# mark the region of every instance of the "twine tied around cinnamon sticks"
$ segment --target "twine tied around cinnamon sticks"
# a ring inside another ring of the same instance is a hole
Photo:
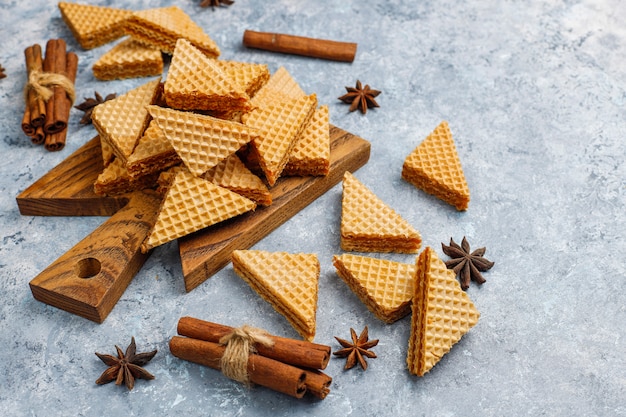
[[[24,90],[25,101],[28,102],[30,89],[35,92],[35,98],[41,98],[46,104],[54,94],[53,86],[60,86],[66,93],[72,104],[75,102],[75,92],[74,83],[66,76],[62,74],[41,72],[42,71],[34,70],[29,73],[27,83]]]
[[[275,344],[269,333],[264,330],[245,325],[238,328],[234,328],[230,333],[224,336],[219,339],[219,344],[226,346],[224,353],[220,361],[220,365],[222,373],[229,378],[237,381],[249,386],[251,385],[247,369],[248,364],[249,354],[257,352],[256,344],[260,344],[266,347],[270,347]]]

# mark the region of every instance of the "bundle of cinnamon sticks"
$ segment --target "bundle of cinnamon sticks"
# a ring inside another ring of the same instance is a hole
[[[65,146],[69,115],[74,99],[74,86],[78,64],[78,58],[75,53],[66,51],[66,42],[62,39],[50,39],[46,45],[45,56],[42,56],[41,45],[35,44],[26,48],[24,52],[28,77],[25,92],[25,109],[21,128],[34,144],[43,144],[48,151],[59,151]]]
[[[257,343],[252,348],[252,353],[248,356],[246,369],[249,382],[301,399],[307,392],[318,398],[323,399],[329,394],[332,378],[320,371],[327,366],[330,356],[330,346],[270,335],[267,335],[270,340],[269,344]],[[179,320],[177,331],[180,336],[173,336],[170,342],[170,351],[175,357],[223,371],[223,358],[229,346],[219,342],[239,329],[190,317],[183,317]]]

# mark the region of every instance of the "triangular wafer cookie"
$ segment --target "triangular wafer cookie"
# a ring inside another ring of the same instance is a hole
[[[298,138],[311,117],[317,105],[317,98],[315,93],[298,99],[276,102],[261,108],[257,108],[241,117],[245,125],[258,129],[259,133],[259,138],[251,142],[251,146],[258,157],[260,166],[263,171],[270,186],[274,185],[281,174],[295,145]]]
[[[246,93],[249,97],[253,97],[259,89],[263,87],[268,81],[270,77],[270,73],[267,64],[261,64],[242,62],[227,60],[216,60],[216,62],[219,67],[228,77],[233,83]]]
[[[468,187],[452,135],[447,122],[443,121],[429,136],[408,155],[403,165],[402,176],[406,181],[423,190],[456,207],[457,210],[467,210],[470,199],[470,195]]]
[[[317,256],[313,254],[292,254],[284,252],[271,252],[256,250],[235,250],[232,254],[233,269],[245,281],[264,299],[271,304],[274,309],[285,317],[299,334],[308,341],[313,341],[316,330],[316,315],[320,266]]]
[[[267,82],[254,96],[251,101],[253,106],[263,107],[277,101],[282,101],[290,99],[296,99],[305,96],[306,94],[287,70],[281,66],[272,74]]]
[[[168,106],[178,109],[189,110],[231,111],[238,110],[250,110],[249,97],[244,88],[231,79],[221,68],[217,61],[208,57],[200,50],[184,39],[178,39],[164,86],[164,95]]]
[[[133,151],[139,139],[142,135],[149,121],[149,117],[146,106],[151,104],[157,95],[160,79],[156,79],[134,89],[122,95],[98,105],[94,109],[92,113],[92,121],[94,126],[99,133],[102,141],[106,141],[112,149],[113,153],[125,163]]]
[[[330,145],[329,114],[328,105],[323,105],[316,110],[299,138],[290,155],[287,163],[283,171],[283,175],[308,176],[324,176],[328,174],[330,167]]]
[[[172,145],[158,125],[156,121],[151,120],[143,135],[139,140],[133,152],[129,157],[126,165],[129,175],[134,177],[151,173],[157,173],[182,162]]]
[[[132,38],[128,38],[119,43],[103,55],[98,60],[92,67],[93,73],[95,77],[101,80],[109,80],[153,76],[160,75],[163,71],[163,61],[161,51],[151,46],[148,46]]]
[[[245,144],[258,137],[257,131],[240,123],[223,120],[208,116],[165,108],[153,105],[147,107],[150,114],[157,123],[191,173],[200,176],[230,155],[234,153]]]
[[[415,375],[422,376],[431,369],[452,346],[477,323],[480,315],[467,294],[462,290],[453,272],[447,268],[444,262],[439,259],[432,248],[426,247],[417,259],[416,268],[415,294],[413,299],[411,329],[407,357],[408,370]]]
[[[123,27],[132,14],[132,11],[101,6],[97,6],[63,2],[59,2],[58,5],[61,16],[83,49],[91,49],[100,46],[117,39],[124,35]]]
[[[146,252],[153,248],[199,230],[249,211],[254,210],[256,206],[254,202],[229,190],[223,188],[201,178],[195,176],[185,170],[180,170],[170,185],[161,205],[155,225],[142,245],[142,251]]]
[[[411,313],[411,301],[414,292],[413,288],[415,276],[415,265],[351,254],[343,254],[333,256],[333,262],[338,274],[373,314],[386,323],[391,323]]]
[[[94,193],[98,195],[114,196],[137,190],[155,187],[158,177],[158,173],[153,173],[131,177],[128,172],[125,166],[120,159],[116,158],[104,168],[102,172],[97,178],[94,184]]]
[[[187,39],[193,45],[204,52],[207,56],[215,58],[219,56],[220,50],[214,41],[182,10],[175,6],[138,11],[132,14],[123,29],[131,36],[164,52],[173,54],[177,40],[181,38]]]
[[[404,219],[390,207],[381,200],[350,173],[346,171],[343,180],[342,212],[341,223],[341,248],[346,251],[371,252],[386,252],[417,253],[421,244],[420,234]]]

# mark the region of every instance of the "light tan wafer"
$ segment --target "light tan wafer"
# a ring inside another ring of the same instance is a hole
[[[259,138],[251,142],[251,146],[258,157],[260,166],[263,171],[270,186],[275,184],[288,160],[289,155],[293,149],[301,133],[310,119],[317,105],[317,98],[315,94],[300,98],[274,103],[261,108],[257,108],[242,116],[242,120],[245,125],[258,129],[259,133]]]
[[[469,297],[461,288],[453,272],[447,268],[444,262],[439,259],[432,248],[426,247],[417,260],[415,290],[412,307],[411,333],[408,346],[407,363],[409,371],[414,375],[422,376],[432,368],[451,348],[465,334],[478,322],[480,314],[475,307]]]
[[[249,97],[244,88],[231,79],[228,74],[221,69],[216,60],[208,57],[199,49],[195,47],[185,39],[178,39],[164,86],[164,93],[167,104],[173,108],[187,110],[200,110],[221,111],[250,110]]]
[[[233,154],[202,175],[203,178],[220,186],[226,188],[260,204],[268,207],[272,201],[272,197],[267,187],[260,178],[251,172],[243,163],[236,154]]]
[[[216,62],[219,67],[235,85],[239,87],[240,90],[245,91],[249,97],[253,97],[259,89],[263,87],[268,81],[270,77],[270,73],[267,65],[226,60],[217,60]]]
[[[162,171],[172,166],[180,164],[182,161],[169,141],[163,132],[158,126],[157,121],[151,120],[143,135],[140,139],[132,154],[128,157],[126,167],[130,176],[134,177]]]
[[[226,158],[237,151],[240,147],[258,137],[257,131],[240,123],[223,120],[212,117],[155,106],[147,106],[150,114],[154,119],[191,173],[200,176]]]
[[[58,5],[61,16],[83,49],[91,49],[100,46],[117,39],[124,35],[123,27],[132,14],[132,11],[100,6],[88,5],[64,2],[59,2]]]
[[[160,79],[148,82],[124,94],[96,106],[92,113],[92,121],[94,126],[99,133],[102,141],[107,142],[116,156],[125,164],[143,133],[149,121],[149,117],[146,106],[152,103],[157,95]]]
[[[123,29],[131,36],[164,52],[173,54],[177,40],[181,38],[186,39],[196,47],[204,52],[207,56],[215,58],[220,55],[220,49],[212,39],[182,10],[176,6],[157,8],[139,11],[132,14]]]
[[[163,201],[155,224],[146,240],[142,245],[142,252],[146,252],[153,248],[181,237],[225,220],[255,209],[256,205],[253,201],[203,179],[195,176],[185,170],[179,170],[168,189]]]
[[[132,177],[129,175],[124,164],[118,159],[114,159],[111,163],[106,166],[101,174],[99,175],[94,184],[94,193],[98,195],[103,195],[112,196],[126,193],[137,190],[152,188],[156,185],[158,174],[151,174]]]
[[[346,251],[371,252],[386,252],[417,253],[421,244],[420,234],[404,219],[390,207],[381,200],[350,173],[346,172],[343,179],[342,213],[341,222],[341,248]]]
[[[351,254],[343,254],[333,256],[333,262],[338,274],[373,314],[386,323],[391,323],[411,313],[411,301],[414,292],[413,288],[415,277],[415,265]]]
[[[329,119],[328,105],[323,105],[316,110],[298,140],[283,171],[283,175],[312,176],[324,176],[328,174],[330,167],[330,142]]]
[[[426,139],[411,152],[405,160],[402,171],[402,178],[421,189],[456,207],[457,210],[467,210],[470,199],[469,190],[452,135],[447,122],[443,121]]]
[[[274,309],[285,317],[299,334],[308,341],[313,341],[316,331],[316,314],[318,295],[318,283],[320,271],[320,265],[316,254],[292,254],[284,252],[271,252],[256,250],[237,250],[232,253],[233,269],[245,281],[264,299],[271,304]]]
[[[274,102],[300,98],[306,95],[299,85],[287,70],[283,67],[279,67],[277,71],[271,75],[268,81],[254,96],[251,101],[253,106],[260,107],[266,106]]]
[[[101,80],[109,80],[142,77],[155,76],[160,75],[163,71],[163,61],[161,51],[151,46],[148,46],[132,38],[128,38],[119,43],[103,55],[100,58],[92,67],[93,73],[95,77]]]

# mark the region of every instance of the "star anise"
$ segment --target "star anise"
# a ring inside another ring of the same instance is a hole
[[[366,84],[364,88],[359,80],[357,80],[356,87],[345,87],[348,92],[341,97],[337,98],[345,103],[351,104],[349,111],[352,112],[359,108],[361,113],[365,114],[368,108],[379,107],[379,106],[375,99],[382,91],[372,89]]]
[[[6,77],[5,70],[0,64],[0,79],[1,79]]]
[[[209,6],[213,8],[217,6],[221,6],[222,4],[227,6],[231,5],[235,2],[232,0],[204,0],[200,3],[200,7],[209,7]]]
[[[116,385],[121,385],[123,382],[129,390],[133,390],[135,379],[144,379],[151,380],[156,377],[143,368],[156,354],[157,350],[149,352],[136,354],[136,346],[134,337],[132,337],[130,345],[127,348],[125,354],[116,344],[117,357],[105,354],[95,353],[109,368],[103,372],[101,376],[96,380],[96,384],[102,385],[114,381]]]
[[[370,351],[370,349],[378,344],[379,339],[368,341],[368,327],[366,326],[358,338],[354,329],[350,328],[352,343],[346,340],[336,337],[335,338],[344,348],[332,353],[335,355],[342,358],[348,357],[344,368],[346,370],[356,366],[357,360],[363,370],[367,370],[367,363],[364,357],[373,358],[377,358],[376,354]]]
[[[464,236],[460,246],[450,238],[450,247],[442,243],[442,251],[453,259],[445,262],[448,269],[452,269],[456,274],[461,276],[461,286],[463,290],[468,290],[471,279],[480,285],[486,281],[480,273],[488,270],[494,266],[494,262],[492,262],[483,257],[487,248],[482,247],[470,252],[470,245]]]
[[[92,122],[91,117],[93,109],[99,104],[104,102],[115,98],[117,94],[113,93],[108,95],[103,99],[101,95],[97,92],[95,92],[95,98],[85,98],[85,101],[78,105],[73,107],[84,112],[84,113],[80,121],[81,124],[91,124]]]

